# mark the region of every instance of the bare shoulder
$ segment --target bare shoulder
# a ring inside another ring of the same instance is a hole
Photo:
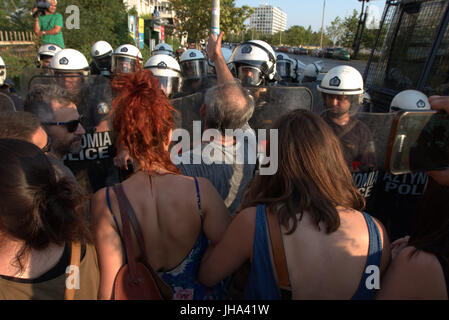
[[[379,299],[447,299],[447,292],[444,279],[444,275],[440,264],[435,255],[419,250],[412,246],[408,246],[401,250],[391,264],[388,269],[384,279],[382,281],[381,289],[378,296]]]
[[[233,220],[237,221],[240,223],[247,225],[254,225],[257,212],[257,207],[248,207],[239,212],[234,218]]]
[[[406,272],[417,273],[423,274],[438,271],[442,269],[438,260],[434,254],[429,253],[419,250],[412,246],[408,246],[401,250],[396,257],[393,262],[397,267],[400,266],[400,268]]]

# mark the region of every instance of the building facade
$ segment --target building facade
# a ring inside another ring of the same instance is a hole
[[[138,13],[138,16],[150,15],[153,13],[156,6],[160,5],[161,1],[162,0],[123,0],[124,4],[126,5],[127,9],[131,9],[134,6]]]
[[[268,5],[260,5],[259,7],[253,8],[254,12],[250,18],[249,29],[253,29],[259,32],[266,34],[274,34],[278,32],[282,32],[286,30],[287,24],[287,14],[279,8]]]

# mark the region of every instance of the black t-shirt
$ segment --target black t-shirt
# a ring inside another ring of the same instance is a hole
[[[350,118],[349,122],[344,126],[336,125],[328,116],[323,116],[324,120],[329,124],[340,141],[342,146],[345,160],[350,170],[354,172],[361,171],[365,171],[370,168],[374,168],[376,164],[375,149],[375,143],[371,132],[367,125],[358,119]]]

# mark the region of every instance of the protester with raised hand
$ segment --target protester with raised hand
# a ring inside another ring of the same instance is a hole
[[[221,241],[202,262],[198,279],[206,285],[211,285],[233,273],[249,259],[251,267],[245,293],[247,299],[371,299],[390,258],[388,237],[381,223],[362,212],[364,205],[364,198],[353,185],[350,172],[346,165],[339,141],[329,126],[318,116],[306,110],[295,110],[284,115],[275,122],[273,129],[278,130],[278,171],[273,175],[260,175],[255,177],[251,183],[241,205],[242,210],[236,215]],[[282,272],[274,263],[271,256],[282,256],[282,250],[286,256],[278,261],[286,267],[287,283],[282,283],[279,276]],[[267,222],[268,217],[274,217],[273,227],[279,226],[281,231],[269,230]],[[273,246],[273,241],[277,236],[279,246]],[[374,284],[367,287],[366,283]]]

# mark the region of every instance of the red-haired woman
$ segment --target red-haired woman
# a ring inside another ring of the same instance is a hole
[[[222,286],[208,288],[195,281],[200,262],[210,243],[213,246],[220,240],[230,221],[230,216],[220,196],[208,180],[182,176],[170,159],[169,147],[171,134],[174,127],[174,109],[149,70],[140,70],[134,73],[117,75],[111,83],[116,95],[113,101],[114,119],[114,129],[117,134],[117,143],[127,148],[134,161],[135,173],[122,183],[122,187],[134,210],[145,241],[147,263],[160,273],[164,281],[171,286],[175,299],[197,299],[222,298]],[[112,299],[113,282],[118,271],[125,262],[126,253],[123,249],[120,234],[122,223],[117,198],[112,188],[103,188],[94,195],[92,202],[92,214],[96,224],[95,233],[100,269],[100,282],[99,299]],[[142,257],[136,238],[132,237],[137,256],[129,258],[137,259]]]

